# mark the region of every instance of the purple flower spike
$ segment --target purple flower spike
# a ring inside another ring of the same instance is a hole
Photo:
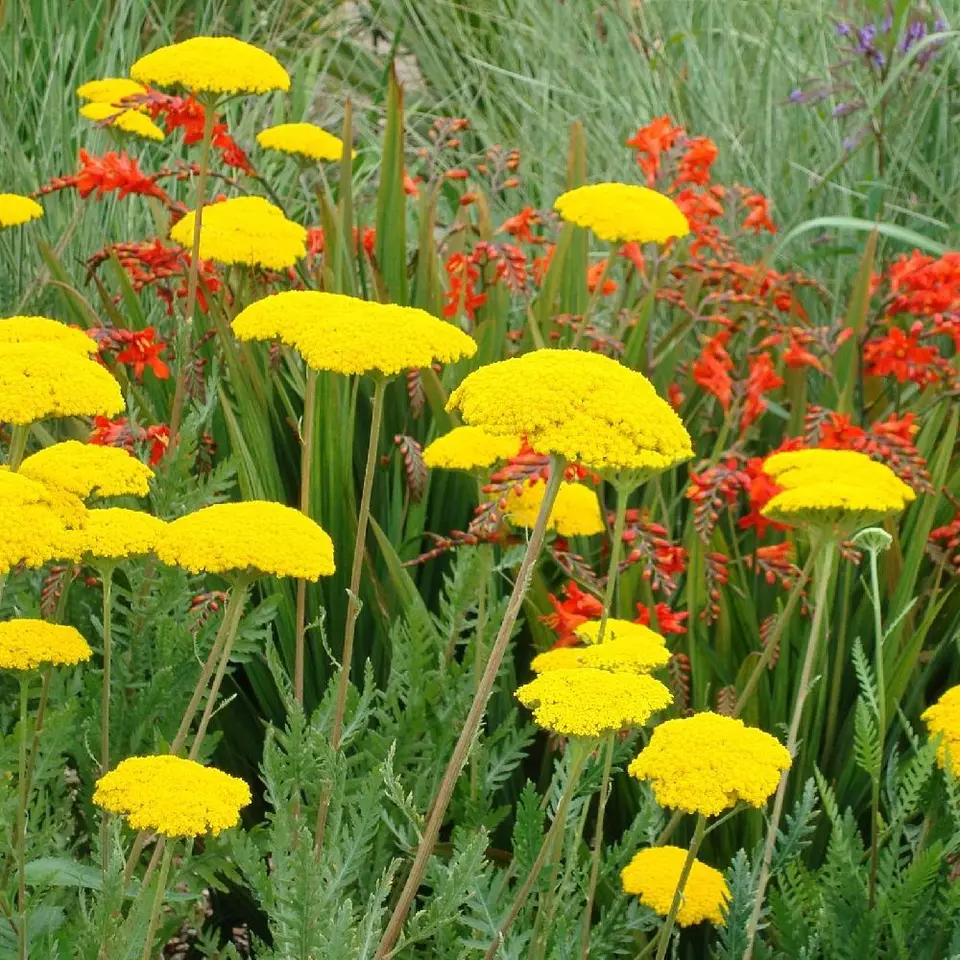
[[[881,33],[885,34],[889,32],[893,24],[893,17],[891,13],[888,13],[881,22],[880,28]]]
[[[836,26],[836,32],[838,36],[843,37],[851,35],[852,29],[851,24],[844,22],[839,22]]]

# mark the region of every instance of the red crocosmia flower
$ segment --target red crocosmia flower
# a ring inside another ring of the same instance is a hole
[[[603,605],[597,598],[583,592],[574,581],[569,581],[563,589],[564,599],[560,602],[553,594],[549,594],[549,600],[554,609],[554,613],[543,615],[540,619],[554,630],[559,635],[555,647],[573,646],[579,642],[574,632],[580,626],[589,620],[602,616]]]
[[[637,150],[637,162],[645,174],[648,186],[653,186],[659,173],[662,154],[671,149],[684,132],[683,128],[675,126],[669,116],[663,115],[638,130],[634,136],[626,141],[626,145]]]
[[[694,382],[717,398],[725,412],[730,410],[733,382],[729,372],[734,366],[725,346],[731,334],[728,330],[722,330],[705,343],[700,355],[693,363],[692,370]]]
[[[543,283],[552,261],[555,251],[555,246],[551,244],[550,246],[545,248],[542,256],[535,258],[532,263],[532,270],[535,283],[540,287]]]
[[[476,291],[476,287],[481,278],[480,268],[472,259],[461,253],[454,253],[447,262],[446,267],[451,286],[445,295],[445,302],[443,313],[444,317],[455,317],[462,309],[471,320],[475,320],[475,311],[486,303],[487,297],[486,293]]]
[[[804,367],[812,367],[822,372],[824,368],[822,362],[803,344],[803,338],[791,332],[790,347],[783,353],[782,357],[785,364],[792,369],[800,369]]]
[[[642,246],[636,242],[628,242],[619,248],[618,255],[630,261],[641,276],[645,276],[645,263]]]
[[[151,466],[156,466],[163,457],[169,445],[170,439],[170,428],[165,425],[155,425],[146,429],[143,435],[143,439],[149,443],[149,462]]]
[[[683,635],[686,631],[685,622],[689,616],[687,612],[674,612],[664,601],[656,604],[654,608],[660,633],[666,634]],[[641,603],[636,603],[638,615],[633,622],[646,626],[651,626],[651,611]]]
[[[156,340],[155,328],[149,327],[139,331],[114,331],[114,339],[118,342],[126,345],[116,356],[118,363],[133,365],[135,378],[140,381],[145,367],[149,366],[158,379],[169,379],[169,368],[161,358],[166,348],[166,343]]]
[[[782,525],[771,521],[762,515],[761,511],[773,496],[780,492],[780,487],[762,470],[763,458],[757,457],[748,460],[743,469],[749,479],[746,491],[750,511],[738,521],[738,526],[743,529],[755,529],[758,538],[762,538],[768,529],[787,529]]]
[[[598,262],[588,269],[587,276],[588,289],[591,294],[595,293],[598,284],[607,265],[607,260],[605,259]],[[617,288],[617,282],[607,277],[602,284],[601,296],[609,296],[616,292]]]
[[[307,250],[308,256],[313,257],[317,256],[325,252],[325,235],[323,227],[307,228]]]
[[[540,224],[541,220],[539,215],[535,209],[526,205],[520,212],[504,221],[497,232],[506,232],[513,236],[518,243],[525,243],[538,244],[544,242],[544,238],[536,235],[532,231],[531,227]]]
[[[113,420],[99,416],[94,418],[94,428],[88,440],[91,444],[124,448],[132,453],[136,443],[148,443],[150,465],[155,465],[160,462],[169,444],[170,434],[169,426],[163,425],[156,425],[146,428],[131,425],[126,417],[117,418]]]
[[[361,246],[368,258],[373,259],[376,244],[377,234],[375,227],[364,227],[361,232]]]
[[[743,201],[749,211],[743,222],[743,228],[758,234],[763,230],[773,233],[777,232],[776,224],[771,219],[769,213],[769,200],[764,195],[747,191],[743,197]]]
[[[765,352],[760,354],[749,362],[749,371],[746,387],[746,395],[740,424],[741,434],[763,413],[766,407],[763,401],[763,395],[782,386],[784,382],[783,378],[776,374],[772,360],[769,354]]]
[[[915,251],[908,256],[902,255],[888,269],[889,288],[894,297],[888,309],[890,315],[905,313],[923,316],[933,316],[960,311],[960,251],[952,251],[937,259]]]
[[[910,381],[922,386],[937,381],[939,374],[937,368],[942,360],[938,348],[934,345],[924,346],[919,343],[923,325],[918,322],[912,325],[908,334],[898,327],[891,327],[885,336],[873,339],[866,343],[864,349],[864,359],[867,374],[880,377],[894,376],[899,383]]]
[[[684,402],[685,398],[680,386],[674,382],[667,386],[667,393],[668,401],[675,411],[679,412]]]
[[[130,158],[124,150],[119,153],[109,152],[100,157],[90,154],[81,147],[79,154],[81,169],[73,179],[79,195],[84,198],[96,191],[98,199],[110,192],[117,191],[121,199],[131,194],[157,197],[167,204],[168,197],[165,191],[150,177],[142,173],[135,158]]]
[[[708,185],[710,180],[710,169],[718,155],[718,149],[716,145],[710,138],[702,136],[689,139],[685,142],[682,156],[680,157],[675,185],[685,183],[704,186]]]
[[[408,172],[404,169],[403,180],[403,190],[406,195],[415,197],[419,196],[419,190],[418,183],[422,182],[422,178],[418,175],[416,178],[411,178]]]

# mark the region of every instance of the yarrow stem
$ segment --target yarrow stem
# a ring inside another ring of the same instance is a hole
[[[873,777],[871,803],[872,810],[871,827],[871,856],[869,882],[869,904],[872,909],[876,898],[877,875],[879,865],[880,801],[883,749],[887,730],[885,671],[882,618],[878,570],[878,549],[869,549],[871,580],[871,597],[874,616],[875,644],[875,665],[877,689],[878,723],[881,761],[880,768],[875,771]]]
[[[701,812],[697,817],[694,833],[677,884],[670,910],[661,929],[657,943],[656,960],[664,960],[678,913],[682,904],[685,886],[692,870],[695,859],[705,833],[706,818]]]
[[[817,592],[808,642],[788,733],[786,748],[793,759],[796,754],[804,705],[809,691],[827,604],[827,596],[835,548],[833,541],[818,541],[812,544],[812,553],[814,557]],[[755,899],[747,931],[747,944],[744,954],[744,960],[749,960],[752,956],[767,886],[770,878],[771,866],[784,805],[789,768],[781,774],[770,817]]]
[[[15,845],[18,876],[18,896],[17,903],[18,917],[17,930],[18,956],[19,960],[26,960],[28,935],[26,912],[26,881],[25,877],[26,857],[26,813],[29,789],[27,781],[27,730],[29,691],[29,671],[23,671],[20,675],[19,759],[18,773],[19,779],[19,792],[16,819],[16,830]]]
[[[17,471],[23,459],[29,434],[29,425],[25,425],[17,424],[12,427],[11,439],[9,451],[8,466],[11,471]]]
[[[157,887],[152,904],[151,912],[144,944],[144,950],[141,960],[150,960],[153,943],[158,924],[160,908],[163,901],[173,850],[173,844],[167,844],[157,881]]]
[[[430,813],[408,877],[375,954],[375,960],[385,960],[391,953],[415,898],[434,847],[457,780],[469,754],[495,683],[526,593],[534,564],[538,557],[543,543],[548,519],[559,489],[564,470],[563,459],[554,455],[551,460],[549,479],[535,524],[522,559],[506,611],[475,697],[430,809]]]
[[[104,776],[110,770],[110,710],[111,688],[112,644],[112,587],[114,566],[106,563],[100,571],[103,591],[102,607],[103,625],[103,668],[101,702],[101,740],[100,777]],[[109,867],[108,827],[109,813],[101,810],[100,837],[102,869],[105,882]]]

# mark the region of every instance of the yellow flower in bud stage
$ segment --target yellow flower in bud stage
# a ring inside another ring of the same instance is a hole
[[[124,402],[118,382],[98,363],[53,343],[32,342],[13,344],[0,344],[0,419],[20,426],[51,417],[82,416],[115,416],[124,410]]]
[[[200,258],[227,264],[243,264],[279,270],[293,266],[297,260],[305,256],[307,232],[302,226],[286,218],[281,210],[261,197],[250,196],[235,198],[204,206],[200,237]],[[170,230],[170,238],[187,249],[192,248],[196,212],[190,211]]]
[[[215,835],[238,824],[240,810],[251,802],[251,795],[246,782],[216,769],[172,755],[129,757],[97,781],[92,802],[104,809],[124,817],[132,829],[154,832],[169,838],[192,837],[208,833]]]
[[[155,141],[162,141],[165,137],[164,131],[144,113],[136,109],[125,109],[101,102],[92,102],[82,106],[79,111],[81,116],[92,121],[99,122],[109,121],[109,126],[118,130]]]
[[[0,193],[0,229],[21,225],[43,216],[43,208],[31,198],[11,193]]]
[[[630,471],[645,475],[664,470],[693,457],[692,441],[678,416],[644,376],[609,358],[585,351],[544,349],[482,367],[470,374],[450,396],[447,409],[461,411],[466,422],[500,436],[525,436],[532,448],[543,454],[556,454],[595,470],[613,472]]]
[[[318,161],[340,161],[343,154],[343,141],[311,122],[280,124],[261,131],[257,136],[257,142],[262,148],[299,156]]]
[[[517,455],[521,446],[520,438],[496,436],[478,427],[460,426],[432,441],[423,451],[423,459],[426,467],[468,471],[488,468],[499,462],[507,460]]]
[[[960,684],[947,690],[936,703],[926,709],[920,717],[926,724],[931,737],[942,736],[938,752],[938,764],[945,769],[949,755],[951,769],[955,771],[960,765]]]
[[[90,658],[92,651],[82,636],[74,627],[54,624],[42,620],[25,618],[0,622],[0,669],[24,671],[33,669],[43,664],[62,665],[74,665]]]
[[[272,295],[253,303],[238,314],[231,325],[239,340],[278,340],[298,351],[308,366],[346,375],[372,373],[392,377],[407,369],[427,367],[436,362],[448,363],[473,355],[477,349],[474,340],[454,325],[417,308],[378,303],[344,295],[307,291],[292,291]]]
[[[97,343],[85,332],[56,320],[41,316],[13,316],[0,319],[0,344],[13,343],[52,343],[86,357],[92,356],[98,352]]]
[[[672,702],[672,695],[663,684],[649,676],[614,672],[586,667],[562,669],[545,672],[529,683],[516,689],[517,700],[533,711],[535,724],[563,736],[594,738],[645,724],[653,713],[666,707]]]
[[[273,56],[245,42],[229,37],[195,37],[185,41],[162,47],[140,58],[129,71],[133,80],[162,87],[178,86],[197,93],[229,94],[246,93],[264,93],[274,90],[288,91],[290,86],[290,76]]]
[[[73,532],[77,552],[94,564],[98,561],[116,562],[126,559],[145,555],[154,551],[158,542],[163,535],[166,525],[163,521],[144,512],[122,508],[100,508],[87,511],[83,526]]]
[[[658,644],[665,647],[666,642],[664,637],[646,626],[618,618],[608,618],[604,627],[603,636],[603,643],[618,640],[628,640],[643,644]],[[584,622],[575,628],[574,632],[578,638],[589,644],[596,644],[600,637],[601,620],[597,619]]]
[[[129,78],[102,78],[85,82],[76,91],[77,96],[83,100],[99,103],[118,105],[127,97],[147,93],[147,87]]]
[[[781,775],[791,764],[790,754],[776,738],[760,730],[748,727],[740,720],[709,712],[703,712],[687,718],[665,721],[655,728],[648,744],[629,766],[628,772],[638,779],[649,781],[655,797],[661,806],[713,816],[741,801],[760,808],[776,789]]]
[[[665,195],[645,187],[612,182],[577,187],[559,196],[553,207],[564,220],[589,229],[601,239],[609,242],[666,243],[669,239],[685,237],[690,229],[687,219],[675,202]]]
[[[262,501],[249,501],[241,503],[225,503],[209,506],[168,523],[157,545],[156,554],[162,562],[198,573],[273,575],[315,581],[334,572],[333,543],[320,526],[297,510],[277,503]]]
[[[600,533],[605,529],[598,498],[596,492],[583,484],[562,482],[550,515],[547,529],[565,537],[574,536],[588,536]],[[535,524],[546,489],[546,482],[539,480],[532,484],[525,483],[518,494],[514,489],[506,495],[505,517],[512,526],[531,529]]]
[[[622,636],[602,643],[583,647],[564,647],[545,652],[534,658],[530,667],[538,674],[560,669],[593,668],[610,672],[644,674],[663,666],[670,660],[670,653],[662,643],[649,638],[637,639]]]
[[[82,499],[93,496],[106,497],[127,495],[144,496],[149,492],[149,482],[154,476],[153,471],[130,453],[122,448],[109,447],[69,440],[49,446],[26,458],[18,469],[21,475],[69,492]]]
[[[624,892],[639,896],[640,902],[662,916],[669,915],[687,854],[685,849],[674,846],[658,846],[639,851],[621,873]],[[690,926],[707,920],[716,925],[724,925],[724,908],[731,894],[721,872],[695,859],[683,890],[683,895],[676,921],[680,926]]]

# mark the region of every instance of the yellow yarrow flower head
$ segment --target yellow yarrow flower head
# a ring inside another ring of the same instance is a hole
[[[622,636],[602,643],[584,647],[572,647],[558,648],[538,655],[531,663],[531,669],[540,674],[560,669],[572,669],[587,667],[615,673],[626,673],[645,674],[665,665],[670,660],[670,653],[662,643],[648,638],[637,639]]]
[[[583,484],[563,482],[560,486],[546,528],[563,536],[588,536],[600,533],[605,529],[598,498],[596,492]],[[539,480],[532,484],[525,483],[519,493],[514,489],[506,495],[505,517],[512,526],[532,529],[535,524],[546,489],[546,482]]]
[[[98,561],[116,561],[145,555],[154,551],[158,542],[163,535],[166,525],[163,521],[145,512],[123,508],[101,508],[88,511],[83,524],[74,534],[77,544],[77,551],[94,564]]]
[[[204,572],[225,574],[252,573],[296,578],[314,581],[335,572],[332,540],[320,526],[297,510],[280,504],[266,501],[215,504],[175,520],[168,524],[156,547],[156,554],[163,563],[179,566],[194,573]]]
[[[758,729],[748,727],[740,720],[709,712],[703,712],[687,718],[665,721],[655,729],[648,744],[629,766],[628,772],[638,779],[650,781],[655,798],[661,806],[713,816],[741,801],[760,808],[776,789],[781,775],[791,764],[790,754],[776,738]]]
[[[278,270],[290,267],[306,254],[307,230],[300,225],[286,218],[281,210],[261,197],[252,196],[235,198],[204,206],[201,227],[199,252],[201,258],[228,264],[244,264]],[[196,212],[191,211],[172,227],[169,238],[187,249],[192,248]]]
[[[209,832],[215,835],[240,823],[239,812],[252,801],[246,782],[214,768],[204,766],[194,761],[170,755],[128,757],[97,781],[92,802],[104,809],[124,817],[132,829],[155,832],[170,838],[198,836]]]
[[[645,187],[614,182],[608,182],[578,187],[563,194],[555,200],[554,208],[564,220],[589,229],[601,239],[610,242],[666,243],[669,239],[685,237],[690,231],[688,220],[673,200],[663,194]]]
[[[26,458],[20,466],[20,474],[55,488],[65,490],[82,499],[93,496],[106,497],[127,495],[144,496],[149,493],[149,481],[155,476],[152,470],[123,448],[109,447],[69,440],[49,446]]]
[[[618,618],[608,618],[604,627],[603,636],[603,644],[616,640],[631,641],[641,644],[665,646],[666,642],[663,636],[646,626]],[[578,638],[589,644],[596,644],[600,637],[601,619],[586,621],[575,628],[574,632]]]
[[[960,763],[960,684],[946,691],[936,703],[926,709],[920,717],[926,724],[931,737],[942,736],[938,752],[938,763],[941,768],[945,768],[949,756],[951,769],[956,771]]]
[[[0,229],[24,224],[43,216],[43,208],[31,198],[11,193],[0,193]]]
[[[256,138],[259,145],[264,148],[320,161],[338,161],[342,158],[344,146],[342,140],[312,123],[301,122],[280,124],[261,131]]]
[[[147,93],[147,88],[134,80],[127,78],[103,78],[85,82],[75,92],[80,99],[92,102],[119,105],[125,98]]]
[[[470,471],[488,468],[501,461],[507,460],[517,455],[521,447],[521,440],[516,437],[495,436],[478,427],[460,426],[432,441],[423,451],[423,459],[426,466],[432,468]]]
[[[92,121],[99,122],[109,121],[109,126],[123,132],[132,134],[149,140],[160,141],[165,138],[164,131],[143,112],[136,109],[126,109],[101,102],[92,102],[82,106],[79,112],[81,116]]]
[[[883,517],[901,512],[917,495],[885,465],[859,452],[838,450],[810,449],[773,454],[764,462],[763,469],[783,490],[768,501],[761,513],[769,518],[792,525],[807,524],[840,537],[847,536],[859,527],[875,522]]]
[[[136,61],[130,71],[131,79],[163,87],[178,86],[197,93],[231,94],[244,93],[264,93],[274,90],[288,91],[290,86],[290,76],[272,55],[238,39],[227,37],[195,37],[182,42],[162,47]]]
[[[461,411],[466,421],[496,435],[525,436],[533,449],[606,472],[633,471],[645,475],[665,470],[693,456],[692,441],[678,416],[644,376],[609,358],[585,351],[541,349],[519,357],[486,365],[468,375],[451,395],[446,409]]]
[[[115,416],[124,410],[124,402],[119,385],[109,372],[92,359],[81,357],[77,353],[52,343],[0,344],[0,419],[22,426],[49,417],[84,416]]]
[[[644,849],[637,853],[621,873],[624,892],[637,895],[642,903],[664,918],[669,915],[687,854],[685,849],[674,846],[660,846]],[[685,928],[707,920],[718,926],[725,925],[724,910],[730,896],[730,892],[722,873],[695,858],[684,888],[676,923]]]
[[[24,671],[33,669],[43,664],[60,665],[73,665],[89,659],[92,653],[91,649],[79,632],[71,626],[53,624],[39,619],[18,619],[0,623],[0,669]]]
[[[82,356],[89,357],[98,352],[98,347],[95,341],[83,331],[69,326],[59,321],[41,316],[13,316],[0,319],[0,344],[13,343],[53,343],[62,348],[70,350]]]
[[[477,349],[474,340],[454,325],[417,308],[378,303],[344,295],[307,291],[290,291],[269,296],[250,305],[238,314],[231,325],[239,340],[278,340],[298,351],[308,366],[347,375],[369,373],[392,377],[404,370],[427,367],[436,362],[448,363],[473,355]]]
[[[672,703],[672,696],[664,685],[650,676],[625,673],[612,673],[605,670],[583,667],[545,672],[529,683],[516,689],[517,700],[533,711],[535,724],[563,736],[594,738],[645,724],[653,713]]]

